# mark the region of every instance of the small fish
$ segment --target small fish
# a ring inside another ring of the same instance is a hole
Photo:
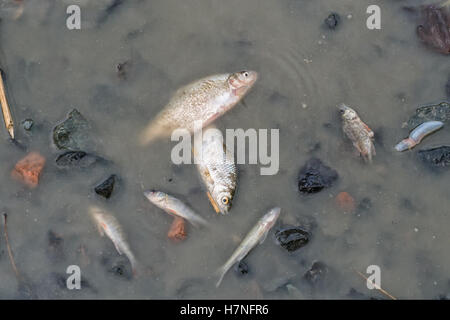
[[[231,207],[236,188],[237,176],[237,171],[234,159],[232,153],[228,150],[223,142],[223,137],[221,132],[217,129],[213,127],[209,127],[202,135],[196,135],[196,142],[194,145],[193,153],[196,160],[198,172],[208,191],[207,195],[213,207],[217,213],[227,214]],[[201,145],[200,151],[195,149],[196,145]]]
[[[444,123],[440,121],[428,121],[423,123],[410,132],[409,137],[403,140],[396,145],[395,148],[399,152],[411,149],[418,144],[419,144],[424,137],[438,130],[443,127]]]
[[[166,106],[146,128],[142,133],[140,137],[140,141],[141,145],[145,145],[156,139],[170,136],[172,131],[178,128],[186,128],[191,134],[194,130],[194,122],[201,119],[203,128],[211,123],[238,103],[245,95],[253,85],[257,79],[258,75],[256,71],[241,71],[241,72],[221,74],[217,75],[209,76],[193,82],[179,89],[173,96]]]
[[[217,273],[219,277],[216,287],[219,287],[226,272],[235,264],[241,261],[258,243],[262,243],[265,239],[269,231],[274,225],[278,218],[280,214],[281,209],[279,207],[275,207],[263,216],[251,230],[240,244],[226,263],[222,267],[218,269]]]
[[[376,154],[375,149],[373,142],[374,134],[372,130],[360,119],[358,115],[353,109],[349,107],[344,104],[340,104],[339,108],[343,122],[343,131],[352,142],[354,146],[359,152],[362,156],[364,160],[370,162],[372,161],[372,157]]]
[[[144,192],[144,194],[150,202],[172,215],[181,217],[188,221],[193,225],[197,227],[200,226],[207,226],[208,222],[196,213],[189,207],[185,204],[176,198],[165,193],[160,191],[149,190]]]
[[[134,275],[136,275],[137,267],[137,262],[134,255],[131,250],[127,242],[125,234],[117,219],[112,215],[108,213],[104,210],[96,206],[90,206],[89,211],[97,226],[99,232],[101,236],[107,235],[111,240],[115,246],[116,249],[120,255],[125,254],[129,260],[131,264]]]

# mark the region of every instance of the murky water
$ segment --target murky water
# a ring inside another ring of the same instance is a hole
[[[364,272],[369,264],[381,267],[381,286],[397,298],[435,298],[449,293],[449,213],[448,173],[434,174],[424,168],[416,158],[416,150],[399,154],[392,147],[408,134],[401,126],[419,105],[445,100],[444,86],[450,71],[448,58],[425,48],[417,39],[414,20],[401,8],[417,1],[380,1],[382,30],[366,29],[366,9],[373,1],[240,0],[218,1],[126,1],[104,13],[113,1],[75,1],[24,1],[24,15],[14,21],[11,1],[2,1],[1,43],[1,64],[7,75],[7,84],[18,140],[25,150],[11,143],[2,128],[0,160],[0,209],[8,213],[9,238],[17,267],[38,298],[295,298],[284,287],[288,282],[297,287],[304,298],[353,298],[352,288],[369,297],[386,298],[378,292],[370,291],[355,270]],[[278,175],[261,177],[259,165],[239,165],[239,185],[230,215],[218,216],[209,204],[193,165],[174,166],[169,155],[174,144],[167,139],[142,149],[136,142],[138,134],[178,87],[206,75],[245,69],[257,70],[261,77],[242,103],[215,122],[219,128],[280,128],[280,169]],[[245,259],[250,271],[241,277],[231,269],[218,290],[214,286],[214,271],[228,259],[240,240],[267,210],[277,205],[283,209],[277,226],[314,223],[310,243],[291,254],[275,243],[274,232]],[[113,165],[82,170],[59,170],[54,163],[59,152],[52,143],[51,131],[75,107],[86,117],[96,138],[94,152],[113,161]],[[182,198],[215,226],[210,229],[197,230],[188,225],[188,239],[175,245],[166,236],[173,219],[147,201],[142,192],[145,188],[161,189]],[[110,239],[100,237],[87,212],[90,204],[104,206],[118,218],[139,261],[151,271],[137,279],[132,279],[127,258],[118,255]],[[342,133],[336,105],[342,101],[353,107],[375,132],[377,154],[372,165],[364,165]],[[297,172],[312,155],[339,172],[339,180],[333,187],[307,197],[298,194]],[[37,188],[32,190],[9,177],[13,166],[29,151],[38,151],[48,159]],[[0,298],[28,298],[27,290],[20,289],[9,259],[2,231],[0,242]],[[334,198],[340,191],[348,191],[358,203],[370,198],[371,208],[347,215],[335,206]],[[101,199],[92,190],[112,172],[121,178],[110,200]],[[316,260],[327,264],[329,273],[315,285],[308,285],[301,278]],[[71,4],[81,5],[81,30],[66,29],[66,7]],[[82,290],[66,290],[67,266],[79,265],[82,273]],[[446,128],[423,141],[421,147],[449,144],[450,134]],[[338,12],[342,20],[334,32],[323,27],[323,21],[331,12]],[[63,239],[59,251],[49,246],[49,230]],[[125,80],[117,77],[117,64],[129,61]],[[36,122],[30,133],[25,131],[19,122],[30,117]]]

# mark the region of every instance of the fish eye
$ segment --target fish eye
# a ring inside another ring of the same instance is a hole
[[[246,71],[243,73],[244,77],[248,77],[249,75],[250,74]]]
[[[222,204],[227,205],[229,202],[229,198],[227,197],[223,197],[221,200]]]

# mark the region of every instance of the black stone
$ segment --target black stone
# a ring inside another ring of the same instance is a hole
[[[89,167],[97,163],[105,162],[105,159],[91,154],[89,154],[83,151],[68,151],[58,156],[56,160],[56,165],[61,168],[72,168],[76,167],[83,168]]]
[[[324,21],[325,24],[329,29],[334,30],[338,25],[340,21],[340,17],[338,13],[331,13]]]
[[[99,185],[94,188],[96,189],[94,189],[97,194],[104,197],[104,198],[109,199],[113,191],[116,180],[116,178],[117,178],[115,174],[112,174],[103,182]]]
[[[450,120],[450,104],[446,102],[441,102],[440,104],[424,106],[419,107],[414,114],[408,121],[407,123],[409,131],[415,128],[419,125],[425,122],[430,121],[440,121],[445,122]]]
[[[323,280],[329,272],[329,270],[327,266],[323,263],[319,261],[315,261],[317,262],[314,262],[311,268],[304,274],[303,279],[308,283],[312,285],[314,285]]]
[[[442,146],[438,147],[425,150],[420,150],[418,153],[419,158],[427,165],[433,168],[439,168],[446,167],[450,165],[450,146]]]
[[[240,262],[235,264],[234,269],[239,275],[244,275],[248,274],[249,270],[249,268],[247,264],[245,262],[241,261]]]
[[[26,119],[22,121],[23,128],[27,131],[30,131],[34,124],[34,121],[31,119]]]
[[[305,230],[300,227],[291,226],[287,226],[277,231],[275,234],[276,239],[278,244],[289,252],[292,252],[297,250],[304,246],[308,243],[310,238],[310,234]]]
[[[63,122],[55,127],[53,131],[53,141],[58,149],[77,150],[83,149],[86,145],[89,138],[87,130],[89,129],[88,124],[86,120],[77,109],[73,109],[68,115],[67,119]]]
[[[322,190],[323,188],[330,187],[333,183],[338,177],[338,173],[333,169],[323,164],[322,161],[316,158],[312,158],[301,168],[299,175],[299,181],[298,183],[299,191],[303,193],[316,193]]]

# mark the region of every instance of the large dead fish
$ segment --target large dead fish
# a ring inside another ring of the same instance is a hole
[[[120,255],[125,254],[131,263],[133,274],[136,275],[137,269],[137,262],[134,255],[131,250],[126,238],[125,234],[121,226],[116,218],[112,215],[108,213],[104,210],[96,206],[90,206],[89,211],[93,219],[97,226],[99,232],[101,236],[107,235],[111,240],[115,246],[116,249]]]
[[[166,106],[147,127],[141,134],[140,139],[141,145],[145,145],[156,139],[170,136],[173,130],[180,128],[188,129],[191,134],[194,130],[194,122],[201,120],[203,127],[211,123],[239,102],[254,84],[258,76],[256,71],[241,71],[241,72],[222,74],[206,77],[191,83],[179,89],[173,96]]]
[[[236,188],[237,180],[237,171],[233,155],[226,147],[223,141],[223,134],[217,129],[211,126],[201,134],[195,135],[195,141],[193,150],[195,161],[200,176],[208,191],[207,195],[213,207],[217,213],[227,214],[231,207]],[[202,146],[198,151],[195,146]]]
[[[149,190],[144,192],[144,194],[150,202],[172,215],[180,217],[188,221],[193,225],[197,227],[200,226],[207,226],[208,222],[196,213],[188,206],[184,203],[178,199],[161,191]]]
[[[373,142],[374,134],[372,130],[362,121],[358,115],[353,109],[349,107],[344,104],[340,104],[339,109],[342,117],[343,127],[343,131],[352,142],[354,146],[359,152],[365,161],[372,162],[372,157],[376,154],[375,149]]]
[[[219,277],[216,287],[220,285],[224,276],[229,269],[235,264],[243,259],[258,243],[262,243],[265,239],[269,231],[274,225],[278,218],[280,214],[281,209],[279,207],[275,207],[263,216],[251,230],[244,239],[226,263],[222,267],[218,269],[217,273]]]

